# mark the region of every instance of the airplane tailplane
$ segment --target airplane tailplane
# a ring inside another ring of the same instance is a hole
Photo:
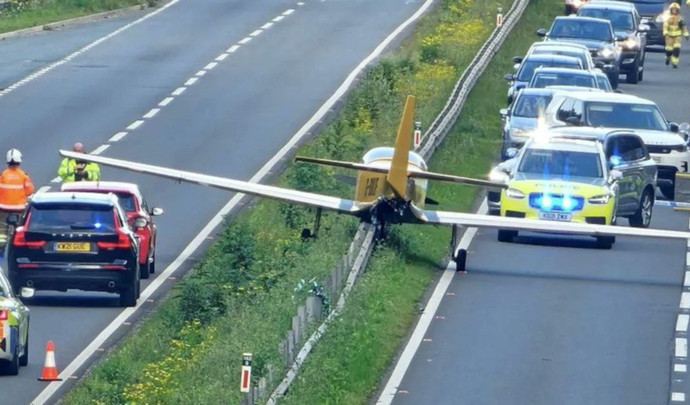
[[[397,196],[401,198],[406,198],[407,188],[409,155],[414,122],[415,96],[408,95],[400,124],[398,130],[393,157],[390,170],[387,176],[387,181]]]

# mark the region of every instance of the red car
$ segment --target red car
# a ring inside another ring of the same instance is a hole
[[[131,228],[135,230],[140,239],[140,255],[139,259],[142,279],[147,279],[151,274],[155,272],[155,253],[157,229],[152,217],[163,214],[163,209],[158,207],[149,209],[147,203],[137,185],[132,183],[104,181],[94,182],[79,181],[67,183],[62,185],[62,191],[72,191],[106,193],[113,193],[118,197],[118,201],[122,209],[126,212]],[[135,229],[134,223],[137,218],[142,218],[146,220],[146,225]]]

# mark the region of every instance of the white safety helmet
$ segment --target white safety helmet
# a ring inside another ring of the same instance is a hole
[[[6,160],[8,164],[13,163],[21,163],[22,161],[22,156],[21,152],[17,149],[12,148],[8,151],[6,155]]]

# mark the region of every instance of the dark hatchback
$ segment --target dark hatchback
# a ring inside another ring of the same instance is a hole
[[[120,306],[135,306],[140,290],[140,276],[138,260],[139,241],[135,233],[129,228],[126,216],[119,205],[117,197],[112,194],[105,194],[70,192],[37,193],[31,200],[21,218],[10,218],[16,228],[7,252],[8,276],[14,290],[18,290],[25,286],[40,290],[66,291],[72,289],[118,293],[120,297]]]

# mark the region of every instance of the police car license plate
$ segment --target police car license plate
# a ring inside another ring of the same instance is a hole
[[[57,242],[55,248],[56,251],[61,252],[73,252],[77,253],[84,252],[90,252],[90,243],[86,242]]]
[[[538,217],[542,220],[561,221],[568,222],[572,220],[572,214],[568,213],[545,212],[540,212]]]

